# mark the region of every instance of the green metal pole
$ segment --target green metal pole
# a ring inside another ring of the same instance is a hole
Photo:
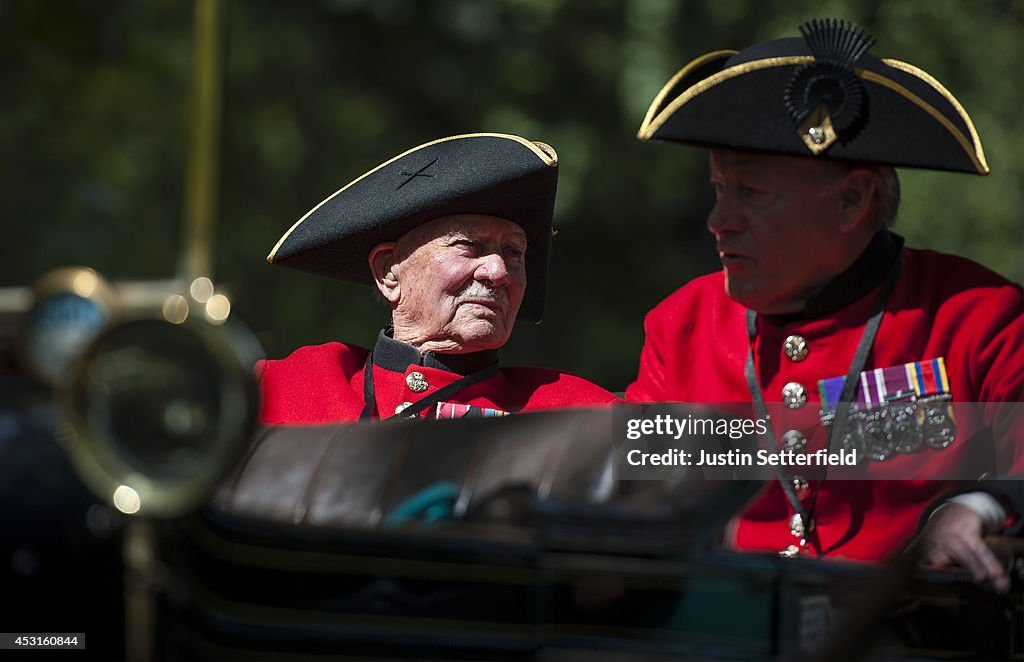
[[[223,75],[223,42],[225,5],[224,0],[195,0],[194,23],[193,67],[190,101],[190,127],[185,179],[185,226],[184,249],[179,273],[188,283],[200,276],[212,276],[212,258],[217,207],[217,194],[219,167],[219,140]]]

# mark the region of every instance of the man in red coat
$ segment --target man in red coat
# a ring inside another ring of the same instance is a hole
[[[858,449],[867,475],[916,476],[923,462],[932,477],[977,479],[982,472],[1020,473],[1024,460],[1018,409],[997,406],[1020,401],[1024,388],[1024,323],[1021,288],[966,258],[903,247],[903,239],[889,231],[900,203],[896,165],[986,174],[988,169],[977,133],[962,106],[928,74],[908,64],[867,54],[873,41],[853,24],[815,20],[800,29],[804,37],[763,43],[740,52],[720,50],[697,59],[674,76],[655,99],[638,134],[641,139],[710,146],[710,170],[717,201],[707,220],[724,270],[693,280],[650,311],[637,379],[625,392],[628,401],[752,402],[752,415],[771,413],[768,446],[803,454],[828,449]],[[950,486],[948,482],[924,480],[839,481],[792,466],[785,467],[729,529],[728,542],[737,549],[866,560],[879,560],[902,548],[913,537],[924,509]],[[931,539],[930,561],[967,566],[977,577],[1005,590],[1007,578],[993,558],[964,552],[967,540],[975,550],[983,530],[997,530],[1011,514],[990,496],[972,495],[986,502],[939,540]],[[952,422],[947,401],[984,403]]]
[[[312,424],[394,417],[432,417],[499,416],[516,412],[576,406],[601,406],[616,400],[611,393],[583,379],[554,370],[526,367],[499,367],[496,350],[506,343],[517,319],[539,323],[543,305],[558,161],[551,147],[506,134],[473,134],[440,139],[407,151],[350,183],[306,214],[278,242],[267,261],[315,273],[374,285],[391,306],[392,321],[371,350],[337,342],[301,348],[283,360],[262,361],[255,367],[261,383],[261,422],[272,424]]]

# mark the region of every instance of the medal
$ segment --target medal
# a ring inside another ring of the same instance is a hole
[[[949,400],[951,396],[943,358],[938,358],[864,371],[859,374],[855,400],[843,426],[836,434],[841,449],[858,452],[858,457],[866,456],[875,461],[884,461],[898,454],[909,454],[918,450],[924,441],[934,449],[947,449],[956,439],[956,426]],[[836,410],[846,378],[839,376],[818,381],[822,405],[821,422],[827,426],[834,425]]]

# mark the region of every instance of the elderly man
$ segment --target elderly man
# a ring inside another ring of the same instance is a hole
[[[717,51],[697,59],[675,75],[657,95],[639,131],[640,139],[710,146],[710,172],[718,200],[707,219],[724,270],[689,282],[648,313],[638,377],[625,393],[629,401],[751,402],[758,417],[771,413],[768,445],[801,453],[840,446],[859,450],[868,470],[906,477],[900,469],[925,462],[935,476],[980,476],[967,464],[978,459],[981,435],[968,440],[968,426],[994,437],[995,470],[1019,473],[1024,461],[1020,432],[993,403],[1020,401],[1024,387],[1024,325],[1021,288],[966,258],[903,247],[903,239],[889,231],[900,203],[895,165],[986,174],[988,169],[977,133],[962,106],[932,77],[912,65],[867,54],[873,41],[853,24],[823,19],[801,27],[802,36],[760,44],[743,51]],[[939,481],[835,481],[819,470],[815,477],[796,466],[785,468],[731,528],[729,543],[738,549],[868,560],[880,559],[901,548],[915,533],[922,511],[950,484]],[[977,560],[955,551],[967,536],[979,543],[981,527],[958,526],[960,541],[940,541],[948,555],[929,549],[928,559],[963,563],[981,578],[1005,587],[1005,577],[991,559]],[[977,424],[958,419],[962,434],[954,439],[946,401],[984,403]],[[989,497],[984,515],[995,528],[1009,513]]]
[[[611,393],[583,379],[553,370],[523,367],[499,368],[496,350],[507,342],[516,319],[539,323],[543,306],[558,158],[549,146],[506,134],[473,134],[440,139],[407,151],[353,181],[308,212],[281,238],[267,259],[271,263],[376,286],[391,307],[392,319],[371,351],[338,342],[301,348],[283,360],[261,362],[257,367],[262,393],[261,422],[276,424],[310,424],[394,417],[429,417],[498,416],[521,411],[607,404],[615,399]]]

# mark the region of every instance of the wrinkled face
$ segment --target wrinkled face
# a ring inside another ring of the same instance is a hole
[[[716,246],[725,274],[725,291],[734,300],[759,313],[776,314],[800,311],[811,294],[845,268],[843,243],[846,239],[839,227],[840,194],[837,184],[845,170],[841,164],[804,158],[715,149],[710,154],[711,181],[716,190],[716,203],[707,220],[707,227],[716,239]]]
[[[398,284],[398,295],[392,302],[396,339],[448,353],[464,353],[500,347],[508,340],[526,288],[527,280],[525,265],[527,238],[520,226],[502,218],[478,215],[460,215],[436,219],[409,232],[398,241],[391,269]]]

